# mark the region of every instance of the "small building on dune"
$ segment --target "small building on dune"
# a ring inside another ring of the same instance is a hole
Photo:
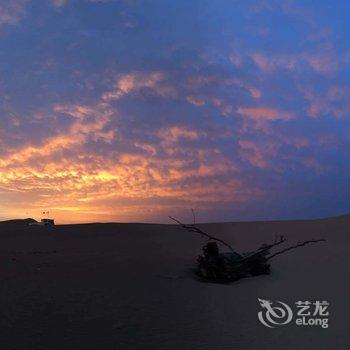
[[[46,218],[47,219],[41,219],[41,221],[39,222],[32,222],[28,224],[31,226],[54,226],[55,224],[54,219],[50,219]]]

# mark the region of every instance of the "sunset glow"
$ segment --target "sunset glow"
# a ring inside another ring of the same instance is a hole
[[[348,2],[339,1],[336,7],[324,0],[320,6],[310,1],[181,1],[14,0],[0,4],[0,89],[1,93],[0,144],[0,219],[31,217],[38,218],[47,209],[59,223],[100,221],[128,221],[167,222],[170,214],[191,220],[191,208],[195,208],[199,221],[218,221],[314,217],[340,214],[350,209],[349,162],[350,130],[350,96],[349,73],[350,64],[349,25],[345,15],[350,9]]]

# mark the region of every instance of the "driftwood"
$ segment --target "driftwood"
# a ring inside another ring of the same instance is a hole
[[[215,237],[208,234],[197,227],[193,224],[194,225],[189,225],[181,223],[180,221],[170,216],[168,217],[177,223],[183,228],[187,230],[189,232],[194,232],[206,237],[210,240],[212,240],[217,241],[229,248],[232,252],[234,252],[233,248],[227,243],[221,239]]]
[[[294,249],[313,243],[323,242],[326,239],[316,239],[308,240],[272,253],[269,251],[273,248],[282,244],[287,241],[283,235],[275,236],[274,243],[264,244],[259,248],[252,252],[241,254],[235,252],[230,244],[219,238],[212,236],[201,229],[195,226],[195,218],[193,210],[194,224],[184,224],[173,217],[169,217],[187,231],[197,233],[207,238],[209,242],[206,243],[202,249],[204,254],[197,258],[197,274],[201,280],[211,282],[219,282],[223,283],[232,282],[248,276],[254,276],[266,274],[270,274],[270,265],[268,262],[273,258]],[[229,248],[230,253],[220,253],[217,242]]]
[[[293,246],[291,246],[280,251],[276,252],[272,254],[267,257],[267,260],[269,260],[279,255],[291,250],[304,246],[308,244],[320,242],[324,242],[327,240],[323,239],[312,239],[314,240],[309,240],[302,242],[300,242]]]

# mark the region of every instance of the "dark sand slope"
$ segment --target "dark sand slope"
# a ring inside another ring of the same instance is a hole
[[[238,349],[306,349],[349,350],[350,313],[349,302],[350,218],[346,216],[332,219],[309,221],[233,223],[203,225],[207,231],[229,241],[240,251],[253,249],[263,242],[273,240],[275,232],[283,234],[292,242],[311,238],[326,237],[329,241],[296,250],[273,260],[272,275],[246,279],[230,285],[204,284],[193,280],[190,269],[201,250],[202,239],[171,225],[121,224],[103,224],[60,226],[54,228],[32,227],[15,223],[0,224],[0,274],[1,278],[0,301],[0,349],[66,349],[156,349],[207,350]],[[272,329],[265,328],[257,320],[258,298],[281,300],[291,304],[299,300],[328,300],[331,304],[330,325],[328,329],[290,325]]]

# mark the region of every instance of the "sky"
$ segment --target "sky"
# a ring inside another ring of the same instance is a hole
[[[192,220],[191,207],[195,210],[197,221],[265,220],[324,217],[350,212],[350,46],[349,1],[273,0],[157,0],[0,0],[0,219],[31,217],[38,218],[47,210],[60,223],[121,221],[126,222],[169,222],[168,214],[188,222]]]

